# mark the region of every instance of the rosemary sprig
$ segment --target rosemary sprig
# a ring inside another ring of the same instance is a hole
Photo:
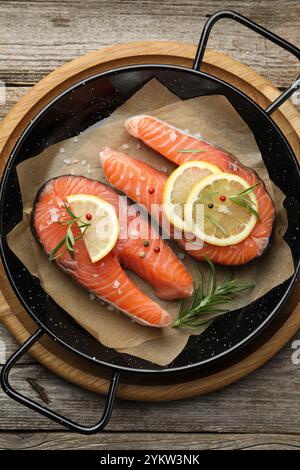
[[[260,181],[257,181],[255,184],[247,188],[239,193],[238,194],[239,196],[243,196],[250,193],[251,192],[260,184]]]
[[[176,150],[176,152],[181,153],[205,153],[209,150],[192,149],[178,149],[180,150]]]
[[[58,224],[68,226],[67,228],[65,237],[63,238],[51,252],[48,258],[51,261],[55,260],[62,256],[68,251],[71,257],[74,259],[74,248],[75,242],[81,238],[84,234],[87,229],[91,224],[83,221],[73,213],[69,207],[64,203],[64,206],[66,211],[70,217],[70,219],[65,219],[61,221],[57,221]],[[83,229],[80,234],[76,237],[73,236],[72,227],[76,223],[80,229]],[[57,255],[58,251],[64,247],[63,251]]]
[[[260,183],[261,182],[258,182],[253,185],[237,194],[229,197],[231,198],[228,198],[235,203],[239,205],[248,211],[256,216],[259,221],[260,217],[258,213],[254,207],[251,206],[254,204],[252,200],[245,197],[245,196],[252,192]]]
[[[213,319],[229,311],[225,306],[231,302],[234,296],[240,294],[255,285],[245,282],[238,281],[232,274],[227,273],[219,284],[217,284],[215,266],[207,257],[206,260],[210,268],[210,272],[205,287],[201,272],[199,272],[199,282],[197,287],[196,284],[193,295],[189,304],[184,300],[181,301],[179,313],[178,317],[173,326],[179,328],[193,330],[197,330],[202,325],[209,322]]]

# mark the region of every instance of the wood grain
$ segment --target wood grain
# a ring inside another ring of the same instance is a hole
[[[299,367],[291,364],[291,342],[268,364],[234,385],[204,397],[176,403],[148,404],[118,401],[108,432],[95,436],[84,437],[62,432],[49,432],[63,429],[13,402],[1,392],[0,397],[0,448],[89,448],[102,449],[158,448],[179,449],[181,442],[186,449],[212,448],[261,448],[274,449],[299,447]],[[155,39],[190,41],[196,43],[206,15],[224,7],[236,9],[300,46],[299,15],[299,1],[233,1],[225,6],[224,2],[196,0],[182,1],[98,1],[86,0],[84,10],[80,1],[66,0],[62,1],[35,1],[27,2],[0,1],[0,79],[6,82],[8,99],[5,106],[0,107],[0,119],[26,90],[40,78],[67,60],[103,46],[132,40]],[[215,28],[209,45],[226,52],[255,68],[278,86],[285,88],[296,75],[295,62],[286,54],[241,27],[225,22]],[[16,386],[34,399],[40,399],[28,381],[31,377],[45,389],[51,406],[76,419],[80,418],[92,423],[99,414],[104,401],[102,397],[79,389],[61,380],[34,363],[34,359],[28,354],[14,370]],[[4,340],[7,354],[14,350],[15,343],[6,330],[0,329],[0,344]],[[24,331],[18,338],[24,341]],[[46,431],[36,434],[36,429]],[[13,311],[19,314],[19,307]],[[271,94],[276,92],[271,86]]]
[[[0,149],[3,145],[0,163],[0,169],[3,167],[18,137],[35,113],[61,90],[77,80],[90,74],[114,66],[135,61],[142,63],[149,61],[149,57],[157,63],[170,62],[189,64],[195,53],[195,47],[191,45],[182,45],[178,43],[149,43],[145,42],[118,46],[86,55],[67,64],[48,75],[25,95],[7,116],[1,125]],[[300,304],[281,329],[273,337],[269,342],[246,359],[226,370],[202,379],[195,379],[175,385],[146,386],[142,384],[132,385],[123,384],[119,387],[118,396],[126,399],[157,400],[177,399],[207,393],[227,385],[252,371],[270,359],[291,337],[299,327],[300,319]],[[205,56],[204,69],[215,75],[228,81],[244,91],[263,107],[278,96],[279,92],[273,85],[245,66],[223,54],[208,50]],[[107,390],[108,382],[96,373],[87,373],[85,368],[76,367],[78,361],[73,358],[73,363],[64,361],[64,355],[60,357],[54,354],[48,340],[48,346],[35,345],[31,352],[39,361],[55,372],[88,389],[102,393]],[[28,323],[27,317],[16,298],[2,269],[0,272],[2,291],[14,314],[3,310],[2,317],[5,324],[21,343],[26,339],[32,327],[24,328],[24,321]],[[286,102],[273,116],[289,140],[296,154],[300,156],[300,120],[295,108]],[[299,296],[294,293],[293,310],[297,305]]]
[[[8,332],[4,324],[0,322],[0,366],[4,365],[7,359],[15,352],[18,347],[18,343]],[[20,359],[19,364],[32,364],[36,362],[29,354],[26,354]]]
[[[7,115],[1,126],[0,143],[0,152],[6,144],[5,152],[9,155],[21,131],[40,109],[63,90],[75,83],[98,72],[120,66],[125,65],[150,62],[179,64],[191,67],[196,50],[195,46],[188,44],[182,44],[171,42],[144,42],[140,43],[131,43],[108,48],[87,54],[64,65],[44,78],[27,93],[25,97],[21,98],[11,113]],[[234,77],[234,85],[242,90],[263,107],[267,106],[278,97],[280,93],[274,86],[248,67],[223,54],[207,49],[204,59],[203,70],[228,82]],[[289,140],[292,147],[297,155],[299,148],[299,141],[294,132],[299,130],[298,116],[293,107],[287,102],[282,105],[280,111],[274,112],[273,117]],[[5,158],[1,158],[0,163],[0,172],[3,171]]]
[[[30,90],[30,86],[23,87],[25,86],[6,86],[5,97],[5,103],[2,104],[2,99],[0,102],[0,122],[7,114],[10,110],[26,92]]]
[[[300,32],[299,25],[300,5],[298,1],[276,0],[272,1],[246,0],[227,2],[220,0],[186,0],[108,1],[85,0],[83,9],[81,0],[69,1],[0,1],[0,79],[8,83],[32,84],[67,61],[105,46],[131,41],[162,40],[197,43],[207,14],[226,8],[232,8],[256,21],[300,46]],[[286,86],[295,76],[296,72],[295,68],[296,62],[289,54],[237,24],[225,20],[214,28],[209,44],[210,48],[223,51],[254,68],[260,73],[267,73],[270,80],[277,86]]]
[[[268,434],[255,435],[251,434],[226,434],[178,433],[117,433],[105,432],[99,435],[93,436],[77,436],[72,433],[48,433],[44,432],[34,433],[0,433],[0,450],[10,449],[25,450],[29,449],[36,450],[62,450],[66,449],[71,450],[129,450],[133,449],[140,450],[227,450],[235,449],[244,450],[296,450],[300,449],[300,435]]]
[[[190,400],[184,400],[176,402],[152,403],[142,403],[117,400],[111,421],[106,430],[117,432],[170,432],[175,430],[179,432],[248,433],[281,433],[300,434],[300,423],[299,419],[300,409],[299,391],[300,387],[300,366],[292,365],[291,358],[293,350],[290,343],[275,357],[269,363],[238,382],[220,391]],[[42,404],[42,400],[28,382],[28,378],[34,377],[40,386],[45,388],[50,407],[84,423],[93,423],[100,414],[105,399],[97,394],[80,389],[60,379],[39,365],[19,366],[12,371],[12,382],[16,389]],[[0,429],[21,431],[38,429],[51,430],[63,430],[60,426],[10,400],[4,393],[0,391]],[[300,340],[300,332],[295,339]]]

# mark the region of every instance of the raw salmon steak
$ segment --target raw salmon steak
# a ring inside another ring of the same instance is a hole
[[[151,240],[151,227],[146,219],[139,216],[138,224],[134,226],[134,236],[130,235],[130,223],[135,222],[137,214],[129,215],[129,210],[125,201],[110,188],[99,182],[84,177],[66,175],[49,180],[39,191],[35,200],[31,218],[31,225],[33,233],[47,255],[53,250],[64,237],[66,233],[66,226],[58,224],[57,221],[69,218],[64,206],[67,196],[74,194],[90,194],[100,197],[114,206],[118,215],[120,210],[125,211],[129,228],[128,233],[121,237],[122,228],[117,242],[113,250],[106,256],[96,263],[92,263],[82,238],[76,241],[74,253],[75,259],[67,252],[56,260],[57,265],[74,278],[78,283],[110,304],[142,324],[159,327],[168,326],[172,320],[170,314],[141,291],[128,277],[122,266],[132,271],[152,285],[157,295],[162,298],[169,299],[188,297],[193,291],[192,276],[160,237]],[[80,234],[80,230],[75,224],[72,228],[74,238]],[[143,239],[138,235],[146,235],[149,245],[145,248]],[[140,256],[143,251],[143,257]]]
[[[202,260],[208,257],[215,263],[226,265],[242,265],[261,255],[269,244],[275,216],[275,207],[263,183],[252,169],[244,166],[232,155],[221,149],[203,141],[151,116],[135,116],[125,121],[125,127],[131,135],[140,139],[147,145],[178,165],[188,161],[197,160],[203,160],[218,166],[222,171],[240,176],[252,186],[259,181],[260,183],[254,190],[258,204],[258,210],[260,217],[250,235],[244,240],[236,245],[222,246],[211,245],[206,243],[199,249],[187,250],[195,259]],[[167,178],[165,173],[159,171],[147,164],[110,149],[105,149],[102,153],[102,162],[105,176],[111,184],[126,194],[135,201],[145,206],[150,213],[152,204],[162,204],[162,191]],[[177,150],[201,150],[201,153],[188,152],[181,153]],[[179,243],[186,249],[184,237]],[[148,190],[150,186],[155,190],[152,192]],[[135,177],[129,178],[129,172]],[[160,224],[163,217],[160,212]]]

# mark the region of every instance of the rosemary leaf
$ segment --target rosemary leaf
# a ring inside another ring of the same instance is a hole
[[[76,241],[83,237],[84,233],[91,224],[86,222],[82,221],[80,217],[75,216],[70,208],[65,204],[64,205],[65,209],[71,218],[57,221],[57,223],[63,226],[67,226],[66,233],[62,240],[58,244],[52,251],[49,256],[49,260],[52,261],[64,255],[67,251],[73,259],[75,258],[74,251],[74,246]],[[75,238],[73,234],[72,229],[75,222],[80,229],[84,228],[83,229],[80,234]],[[64,250],[57,256],[55,256],[56,254],[63,246],[65,246]]]
[[[56,222],[60,225],[68,225],[73,222],[73,219],[65,219],[61,221],[59,220]]]
[[[206,261],[209,265],[210,269],[210,274],[209,291],[209,295],[212,296],[214,295],[216,288],[216,273],[214,264],[211,261],[208,257],[206,257]]]
[[[220,310],[216,310],[212,313],[204,314],[194,319],[191,319],[187,321],[184,320],[179,323],[178,322],[178,327],[187,329],[192,330],[196,330],[203,325],[204,325],[210,322],[216,318],[221,316],[228,312],[230,310],[224,309],[218,309]],[[176,321],[174,326],[175,326],[177,321]]]
[[[81,233],[81,234],[76,237],[75,238],[75,242],[83,237],[83,236],[88,228],[89,228],[90,224],[84,224],[86,225],[82,225],[78,227],[80,228],[84,227],[84,229]]]
[[[260,183],[260,181],[257,182],[253,185],[238,193],[237,195],[240,196],[247,194],[248,194],[254,190]]]
[[[55,259],[55,256],[56,254],[59,250],[65,243],[65,239],[63,239],[51,252],[49,256],[49,260],[51,261]]]
[[[251,199],[247,199],[243,196],[247,195],[253,191],[261,182],[259,180],[258,182],[235,195],[231,196],[230,195],[230,200],[235,203],[239,205],[248,211],[256,216],[259,221],[260,219],[258,212],[251,206],[255,204],[254,203]]]
[[[247,200],[244,196],[237,196],[238,198],[247,204],[255,205],[255,202],[248,198]],[[233,197],[235,197],[234,195]]]
[[[210,269],[210,273],[208,277],[206,288],[204,293],[202,276],[199,272],[199,285],[195,286],[193,295],[189,305],[186,300],[181,300],[178,317],[173,326],[185,329],[196,330],[202,325],[210,322],[215,318],[229,311],[226,305],[230,303],[235,295],[240,295],[246,290],[255,286],[246,282],[240,282],[231,274],[227,272],[221,282],[217,285],[216,277],[216,273],[214,265],[210,259],[206,258],[208,264]]]
[[[65,210],[66,210],[69,215],[70,215],[73,220],[77,220],[78,219],[71,210],[66,204],[65,202],[64,204]]]
[[[231,196],[230,199],[233,202],[239,205],[249,212],[253,214],[257,217],[258,220],[260,220],[260,217],[258,213],[249,203],[244,201],[244,200],[237,196]]]
[[[66,238],[66,246],[69,252],[73,252],[74,250],[73,246],[74,246],[72,242],[68,236]]]
[[[75,242],[74,236],[72,232],[72,225],[74,224],[70,224],[68,227],[67,232],[67,236],[70,241],[71,246],[73,246]]]

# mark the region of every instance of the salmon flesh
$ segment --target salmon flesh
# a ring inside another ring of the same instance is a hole
[[[260,183],[254,190],[258,204],[258,212],[260,217],[249,236],[238,244],[226,246],[217,246],[206,243],[200,248],[190,250],[186,248],[186,240],[176,241],[188,251],[190,255],[199,260],[203,260],[207,257],[217,264],[230,265],[242,265],[261,255],[265,250],[269,243],[273,227],[275,215],[275,206],[263,183],[254,171],[240,163],[237,159],[227,152],[151,116],[135,116],[125,121],[125,127],[129,133],[174,163],[180,165],[186,162],[196,160],[206,161],[219,167],[222,171],[240,176],[251,186]],[[142,205],[150,212],[154,204],[162,205],[163,199],[162,195],[167,176],[164,172],[159,171],[145,163],[130,157],[126,154],[106,148],[101,151],[102,164],[105,176],[110,183],[133,200]],[[200,153],[190,152],[179,153],[183,149],[200,150]],[[160,211],[159,216],[161,225],[163,222],[163,215]],[[149,192],[150,187],[155,190]]]
[[[98,262],[92,263],[82,238],[76,241],[73,260],[68,252],[55,260],[58,266],[89,291],[99,297],[142,324],[157,327],[163,327],[169,325],[172,321],[170,314],[138,288],[129,278],[122,267],[126,267],[148,282],[154,289],[158,297],[165,299],[175,299],[189,297],[194,289],[191,275],[170,249],[159,236],[151,237],[152,228],[146,219],[139,216],[138,224],[135,224],[136,214],[131,215],[123,199],[113,190],[100,182],[80,176],[65,175],[50,180],[44,184],[37,194],[34,204],[31,219],[31,226],[33,233],[45,252],[48,256],[58,244],[66,236],[66,226],[56,222],[69,218],[64,206],[67,196],[74,194],[91,194],[99,197],[112,204],[118,215],[120,210],[125,211],[129,228],[131,221],[134,225],[134,237],[129,230],[127,236],[120,236],[113,250]],[[75,238],[81,233],[79,228],[74,223],[72,230]]]

